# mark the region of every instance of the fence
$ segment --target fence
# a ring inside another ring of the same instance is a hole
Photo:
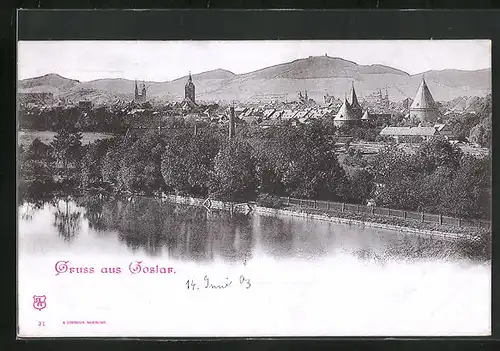
[[[367,214],[413,220],[430,223],[434,223],[442,225],[448,225],[464,227],[491,228],[491,222],[486,220],[474,219],[465,219],[446,216],[438,214],[433,214],[422,212],[418,212],[401,210],[372,206],[359,205],[346,203],[342,203],[327,201],[299,199],[288,197],[281,197],[281,200],[288,205],[297,205],[302,207],[326,210],[333,210],[350,213],[363,213]]]

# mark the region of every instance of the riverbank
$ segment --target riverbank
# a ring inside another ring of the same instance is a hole
[[[396,218],[391,218],[374,215],[340,212],[332,210],[328,211],[315,209],[308,209],[293,205],[278,209],[258,206],[253,202],[237,204],[226,202],[173,195],[164,195],[162,199],[175,203],[199,206],[204,206],[209,209],[218,209],[235,211],[240,212],[253,212],[265,215],[285,215],[310,219],[327,221],[335,223],[382,229],[393,230],[416,235],[429,236],[453,240],[457,239],[478,240],[488,237],[489,230],[481,228],[476,229],[460,227],[453,227],[445,225],[440,225]]]

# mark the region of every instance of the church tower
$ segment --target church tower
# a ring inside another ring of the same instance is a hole
[[[134,101],[138,101],[139,97],[139,93],[138,89],[137,80],[135,80],[135,90]]]
[[[143,84],[142,93],[142,97],[143,101],[147,101],[146,92],[147,92],[146,90],[146,86],[144,82]]]
[[[185,98],[186,100],[190,100],[191,102],[195,103],[195,86],[192,81],[191,71],[189,74],[188,80],[185,86]]]

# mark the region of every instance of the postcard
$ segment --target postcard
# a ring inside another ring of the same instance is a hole
[[[491,334],[491,115],[491,42],[487,40],[422,40],[138,41],[23,41],[18,41],[18,269],[18,337],[171,337],[422,336],[482,336]]]

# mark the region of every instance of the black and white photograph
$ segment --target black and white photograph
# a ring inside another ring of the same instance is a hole
[[[491,334],[492,77],[490,40],[428,40],[78,40],[20,40],[17,44],[17,174],[18,337],[158,337],[487,336]]]

